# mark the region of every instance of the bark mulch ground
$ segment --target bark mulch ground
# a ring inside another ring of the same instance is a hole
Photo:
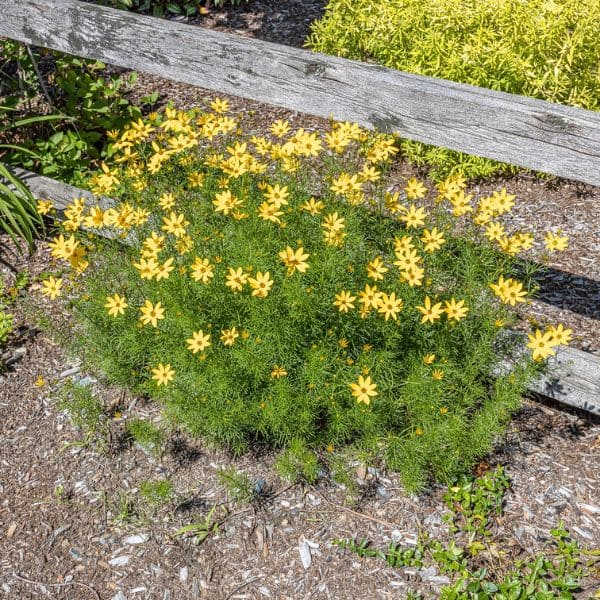
[[[13,362],[0,378],[0,596],[12,599],[45,598],[88,600],[272,598],[276,599],[403,598],[409,589],[420,590],[426,598],[436,597],[445,578],[438,573],[392,569],[377,559],[361,559],[332,545],[333,538],[365,537],[381,548],[392,540],[411,545],[422,530],[443,541],[449,538],[439,486],[418,497],[406,495],[394,474],[355,465],[359,492],[355,504],[346,503],[347,491],[325,473],[315,486],[289,485],[276,475],[272,452],[260,448],[237,460],[181,433],[170,424],[166,449],[160,458],[144,452],[125,433],[125,424],[135,417],[162,423],[159,406],[109,386],[95,374],[81,372],[76,359],[66,356],[47,334],[36,327],[30,306],[37,293],[35,284],[21,294],[13,306],[17,327],[3,356]],[[544,549],[551,529],[561,520],[583,546],[600,547],[600,420],[552,404],[527,400],[487,464],[504,464],[512,482],[504,514],[495,526],[494,539],[514,560]],[[521,200],[513,214],[514,225],[540,232],[555,224],[571,237],[570,250],[554,257],[542,281],[541,297],[522,313],[543,322],[562,322],[576,331],[578,347],[599,352],[598,319],[600,315],[600,189],[558,179],[540,180],[529,174],[481,183],[480,192],[505,186]],[[324,2],[294,0],[283,3],[270,0],[212,12],[200,25],[300,46],[308,31],[308,25],[323,9]],[[58,407],[58,395],[67,382],[80,382],[104,403],[103,434],[87,441]],[[321,128],[323,120],[238,98],[229,98],[234,112],[244,118],[244,129],[261,133],[274,119],[288,118],[294,127]],[[27,268],[32,278],[51,268],[49,253],[41,242],[32,256],[17,256],[6,237],[0,237],[0,276],[11,286],[15,270]],[[155,89],[181,107],[199,106],[217,94],[143,74],[132,93],[142,95]],[[235,506],[217,479],[220,469],[232,466],[246,473],[264,489],[260,503]],[[174,496],[163,506],[151,507],[137,493],[144,482],[165,478],[173,482]],[[212,507],[219,527],[199,546],[192,535],[176,535],[180,526],[204,522]],[[394,167],[403,178],[416,172],[400,160]],[[589,599],[599,587],[600,576],[580,595]],[[69,317],[44,304],[51,321]]]

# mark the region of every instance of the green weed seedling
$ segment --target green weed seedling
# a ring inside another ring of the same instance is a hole
[[[299,440],[294,440],[287,449],[278,456],[276,463],[276,468],[281,477],[292,482],[305,482],[311,484],[317,480],[319,475],[320,467],[317,456]]]
[[[219,523],[214,518],[214,514],[216,509],[215,505],[208,513],[204,519],[198,522],[184,526],[177,530],[176,535],[181,536],[191,534],[194,538],[196,544],[199,545],[203,543],[209,536],[217,533],[219,528]]]
[[[257,490],[257,486],[247,474],[239,471],[233,467],[222,469],[217,472],[217,479],[219,483],[225,490],[230,498],[236,503],[243,504],[247,504],[257,499],[258,495]]]
[[[162,454],[164,450],[164,434],[155,424],[143,419],[135,419],[127,423],[126,428],[128,433],[132,436],[135,441],[143,450],[156,456]]]
[[[13,315],[7,312],[8,307],[5,301],[5,289],[4,291],[5,284],[4,280],[0,278],[0,349],[8,339],[8,335],[12,332],[14,319]]]
[[[489,529],[493,515],[501,515],[505,493],[511,486],[502,466],[498,466],[494,471],[476,479],[464,477],[457,481],[455,485],[450,486],[442,498],[451,513],[444,518],[449,522],[451,530],[454,534],[460,530],[484,536],[491,536]]]
[[[139,493],[142,499],[149,505],[153,507],[159,507],[164,505],[170,501],[173,497],[174,492],[172,483],[167,479],[155,482],[151,481],[143,481],[140,486]]]
[[[58,409],[67,413],[71,420],[74,426],[80,430],[84,436],[84,444],[88,444],[98,432],[102,424],[103,410],[102,402],[95,396],[91,388],[71,381],[67,381],[60,390],[57,405]]]

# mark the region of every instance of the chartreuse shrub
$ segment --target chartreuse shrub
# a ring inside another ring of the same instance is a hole
[[[255,441],[287,449],[280,466],[312,480],[318,470],[313,451],[351,445],[360,452],[375,453],[401,473],[408,488],[419,489],[430,476],[447,480],[487,452],[518,403],[534,364],[529,355],[516,362],[509,375],[493,377],[498,361],[510,358],[523,340],[504,331],[515,319],[513,306],[529,297],[528,281],[517,281],[516,254],[534,245],[532,233],[506,231],[499,218],[513,206],[515,198],[504,190],[479,200],[466,192],[463,180],[453,178],[431,193],[417,179],[393,184],[385,173],[396,149],[390,136],[368,134],[355,125],[337,122],[326,132],[290,131],[287,122],[275,122],[270,136],[244,138],[235,119],[225,114],[227,102],[216,100],[208,114],[173,110],[135,122],[114,137],[115,166],[105,166],[89,181],[93,191],[119,199],[119,205],[108,209],[76,199],[66,210],[61,232],[50,244],[53,256],[74,274],[45,280],[42,293],[54,299],[67,290],[73,311],[72,336],[85,358],[112,381],[156,398],[188,431],[241,453]],[[568,340],[570,331],[554,327],[531,336],[534,359],[543,359]],[[548,248],[565,247],[567,240],[557,233],[547,233]],[[81,229],[101,230],[113,238],[95,237]]]
[[[600,110],[600,38],[598,34],[600,3],[593,0],[396,0],[330,0],[322,19],[314,23],[307,43],[313,50],[359,60],[370,60],[397,69],[594,110]],[[400,146],[410,160],[433,167],[431,175],[440,179],[452,173],[461,173],[468,177],[488,175],[495,172],[509,170],[509,165],[404,140]]]

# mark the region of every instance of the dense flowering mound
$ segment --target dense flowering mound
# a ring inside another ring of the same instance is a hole
[[[215,101],[209,114],[170,109],[113,134],[113,167],[104,166],[90,181],[95,192],[120,199],[120,205],[106,209],[77,200],[66,210],[63,231],[51,243],[53,255],[74,270],[69,279],[52,277],[44,281],[44,293],[53,298],[68,290],[75,317],[74,337],[87,361],[114,381],[163,401],[166,411],[190,431],[240,452],[255,440],[293,449],[303,458],[307,449],[350,447],[384,459],[388,466],[400,471],[408,488],[419,489],[430,475],[444,480],[468,467],[489,448],[517,405],[535,361],[520,359],[507,377],[492,377],[501,359],[511,359],[524,340],[505,331],[515,319],[513,306],[529,297],[528,284],[518,280],[516,254],[533,248],[533,235],[523,232],[507,233],[499,219],[516,201],[505,189],[476,201],[460,179],[447,180],[432,194],[416,178],[395,187],[386,174],[396,149],[391,136],[368,134],[352,123],[334,123],[328,132],[289,131],[287,122],[274,122],[271,137],[243,138],[224,101]],[[551,328],[530,337],[534,360],[545,358],[570,336],[563,328]],[[548,248],[563,247],[567,239],[550,232],[545,240]],[[105,230],[113,239],[92,236],[88,230]]]

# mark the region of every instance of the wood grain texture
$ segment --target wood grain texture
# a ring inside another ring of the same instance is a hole
[[[530,384],[528,391],[600,416],[600,357],[571,348],[561,348],[555,357],[549,358],[548,369],[541,379]],[[95,198],[91,192],[21,169],[12,170],[23,179],[36,198],[52,199],[60,215],[66,206],[72,202],[74,198],[84,197],[89,201],[100,205],[104,210],[114,205],[114,201],[107,197]]]
[[[534,99],[402,72],[383,67],[205,29],[72,0],[0,0],[0,34],[23,42],[154,74],[209,89],[319,116],[358,122],[362,126],[397,133],[407,138],[486,157],[600,186],[600,113],[573,108]]]

